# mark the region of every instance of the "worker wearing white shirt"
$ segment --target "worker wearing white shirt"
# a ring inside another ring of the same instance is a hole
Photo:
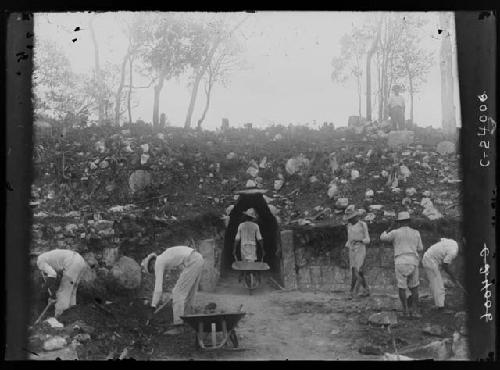
[[[423,256],[422,263],[429,281],[431,291],[433,295],[435,306],[439,309],[444,309],[445,303],[445,289],[440,271],[440,266],[451,277],[453,281],[457,281],[449,268],[450,263],[454,260],[458,253],[458,245],[456,241],[446,238],[442,238],[439,242],[429,247]]]
[[[67,309],[72,306],[76,305],[77,288],[83,272],[87,265],[82,256],[76,252],[70,250],[60,249],[56,249],[43,253],[38,256],[37,265],[48,285],[51,298],[56,300],[55,307],[55,317],[59,316]],[[59,287],[56,293],[55,284],[58,273],[63,273]]]
[[[399,85],[394,85],[393,88],[394,95],[391,96],[388,101],[388,108],[390,117],[393,124],[393,128],[396,130],[405,130],[405,102],[403,96],[399,95],[401,88]]]
[[[410,227],[410,216],[408,212],[398,212],[397,221],[400,227],[391,231],[384,231],[380,236],[380,240],[386,242],[390,242],[394,245],[395,268],[395,272],[399,294],[403,309],[403,316],[408,316],[408,309],[410,309],[409,315],[418,318],[422,316],[418,311],[419,264],[420,258],[419,252],[423,252],[423,246],[420,233]],[[407,288],[411,291],[411,296],[407,300],[406,293]]]
[[[176,246],[166,249],[160,256],[152,253],[145,258],[142,262],[142,267],[146,272],[155,274],[155,285],[151,305],[154,311],[159,302],[163,292],[163,281],[165,269],[170,269],[182,266],[183,269],[175,286],[172,291],[173,309],[173,325],[179,325],[183,323],[181,317],[193,307],[195,296],[201,276],[204,261],[202,255],[192,248],[185,246]]]

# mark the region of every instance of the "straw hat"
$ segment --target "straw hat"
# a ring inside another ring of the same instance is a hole
[[[344,220],[347,221],[355,217],[360,216],[360,213],[356,210],[346,210],[345,215],[343,217]]]
[[[256,212],[253,208],[251,208],[242,213],[254,219],[257,217]]]
[[[409,212],[403,211],[404,212],[399,212],[397,217],[397,221],[401,221],[408,220],[410,219],[410,215]]]
[[[151,253],[144,259],[143,260],[141,263],[142,270],[147,273],[150,273],[149,268],[149,263],[151,259],[156,257],[158,256],[154,253]]]

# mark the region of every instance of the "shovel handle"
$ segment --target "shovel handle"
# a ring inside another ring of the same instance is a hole
[[[33,325],[34,325],[38,324],[43,317],[51,306],[55,304],[56,301],[54,300],[50,300],[45,308],[34,323]]]

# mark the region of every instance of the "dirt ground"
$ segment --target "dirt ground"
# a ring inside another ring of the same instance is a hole
[[[320,293],[278,290],[264,275],[263,284],[251,296],[233,273],[220,281],[215,293],[198,292],[196,305],[202,307],[211,302],[217,303],[217,309],[229,312],[241,310],[247,314],[239,323],[236,330],[241,350],[226,349],[209,352],[195,349],[195,332],[188,325],[180,335],[165,335],[171,321],[171,310],[168,306],[146,327],[146,306],[141,298],[123,298],[105,302],[86,302],[68,310],[59,319],[66,326],[62,329],[49,328],[46,323],[38,324],[31,333],[29,350],[36,353],[41,350],[43,339],[48,335],[65,335],[69,338],[75,338],[75,324],[80,326],[79,332],[90,333],[90,339],[77,347],[78,359],[83,360],[101,360],[117,358],[125,352],[125,357],[140,360],[214,360],[369,360],[382,359],[380,354],[360,354],[359,349],[363,347],[379,347],[377,351],[394,353],[394,342],[399,351],[438,339],[423,333],[422,329],[426,323],[439,325],[443,331],[441,337],[450,337],[457,328],[454,312],[463,311],[463,298],[457,289],[448,289],[447,301],[453,309],[448,313],[436,313],[431,311],[432,301],[428,291],[420,292],[423,318],[419,320],[398,318],[398,324],[392,327],[392,337],[388,329],[369,325],[368,318],[373,313],[383,311],[399,311],[400,306],[395,287],[387,291],[373,291],[371,297],[349,300],[345,292]]]

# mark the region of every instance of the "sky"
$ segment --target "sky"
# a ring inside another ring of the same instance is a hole
[[[358,115],[357,94],[354,81],[348,81],[343,84],[333,82],[330,77],[332,72],[331,60],[340,53],[340,38],[351,30],[353,24],[360,24],[363,12],[258,12],[253,14],[233,13],[234,20],[247,18],[237,32],[237,37],[243,42],[244,50],[242,57],[245,61],[245,68],[232,73],[228,87],[218,85],[214,87],[210,108],[203,127],[212,130],[220,127],[222,118],[228,118],[231,126],[237,127],[250,122],[256,127],[265,127],[271,124],[298,124],[332,122],[337,126],[346,126],[349,115]],[[80,73],[90,72],[94,65],[94,50],[87,24],[87,13],[54,13],[50,14],[35,14],[35,37],[54,41],[67,56],[74,71]],[[422,30],[423,46],[435,52],[435,62],[420,92],[415,96],[414,121],[421,126],[441,127],[441,107],[439,57],[440,40],[437,36],[437,12],[422,13],[431,20],[429,27]],[[120,13],[102,13],[95,22],[96,33],[99,41],[101,64],[108,62],[119,64],[127,49],[127,41],[121,28]],[[160,112],[164,112],[173,126],[182,126],[187,112],[190,96],[186,77],[166,82],[160,97]],[[153,105],[153,88],[136,90],[137,107],[133,109],[133,118],[151,122]],[[196,124],[205,103],[204,90],[200,88],[192,122]],[[458,125],[460,121],[458,81],[455,62],[455,101]],[[82,31],[73,32],[77,25]],[[408,95],[404,95],[409,108]]]

